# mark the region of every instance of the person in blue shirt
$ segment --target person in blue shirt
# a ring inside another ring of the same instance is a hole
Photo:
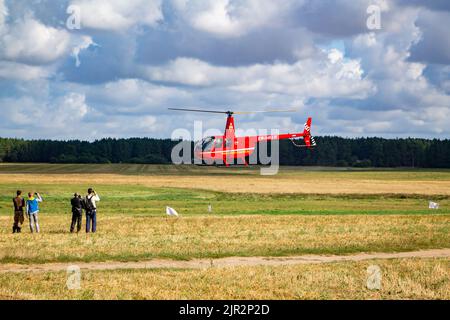
[[[39,225],[38,223],[39,203],[43,201],[42,198],[39,193],[34,193],[34,194],[30,192],[29,194],[28,192],[28,199],[26,202],[26,212],[29,219],[30,229],[33,234],[34,230],[34,226],[36,231],[38,234],[40,231]]]

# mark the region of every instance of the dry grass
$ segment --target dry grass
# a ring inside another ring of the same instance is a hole
[[[124,184],[151,187],[164,187],[191,188],[238,193],[248,192],[253,193],[285,193],[324,194],[411,194],[434,195],[450,195],[450,178],[447,173],[431,172],[418,173],[404,172],[336,172],[282,171],[279,175],[266,177],[254,174],[248,175],[239,174],[227,175],[211,175],[207,174],[185,175],[147,175],[143,176],[135,175],[103,174],[90,175],[76,174],[0,174],[0,183],[14,183],[19,185],[25,183],[56,184],[84,184],[88,181],[92,185],[107,184]]]
[[[187,259],[238,256],[280,256],[310,254],[346,254],[364,252],[387,252],[450,247],[450,218],[447,209],[450,192],[450,172],[416,171],[325,172],[283,169],[278,176],[263,177],[255,170],[204,168],[164,166],[87,166],[96,174],[85,174],[85,166],[71,165],[51,166],[47,165],[17,166],[14,172],[37,170],[28,174],[8,173],[9,167],[0,164],[0,191],[0,263],[33,263],[91,261],[138,261],[151,258]],[[403,259],[288,266],[215,268],[203,270],[141,270],[83,271],[82,290],[70,291],[65,288],[66,272],[20,274],[0,273],[0,298],[23,299],[213,299],[410,299],[450,299],[450,259]],[[68,234],[70,219],[67,204],[71,192],[83,190],[92,185],[101,190],[102,198],[97,235]],[[26,227],[21,235],[11,235],[11,194],[18,188],[44,191],[46,198],[40,218],[42,234],[30,234]],[[370,291],[365,287],[366,269],[372,263],[379,264],[383,272],[382,290]],[[184,213],[180,219],[163,218],[160,211],[167,203],[172,203]],[[435,215],[426,212],[427,195],[438,195],[443,208]],[[229,195],[191,189],[213,190],[234,193],[248,192],[261,195]],[[322,194],[318,196],[268,196],[273,193]],[[214,214],[204,216],[206,205],[214,200]],[[331,195],[338,194],[362,195],[349,198]],[[418,194],[422,197],[404,197],[399,194]],[[314,212],[334,215],[299,215]],[[394,199],[379,194],[397,194]],[[282,215],[293,212],[297,215]],[[161,189],[165,187],[183,189]]]
[[[450,247],[450,219],[449,215],[379,216],[362,215],[338,216],[269,216],[265,215],[243,216],[193,216],[176,219],[153,217],[111,216],[104,217],[99,215],[98,233],[94,235],[78,234],[68,234],[69,216],[52,215],[48,216],[41,214],[42,234],[30,234],[28,230],[19,235],[9,234],[9,228],[0,230],[0,261],[15,263],[118,260],[123,261],[131,261],[157,257],[181,259],[235,256],[272,256],[306,254],[341,254],[363,252],[409,251],[411,250]],[[0,217],[1,225],[10,225],[10,217]]]
[[[0,274],[0,297],[6,299],[450,299],[450,259],[400,259],[398,260],[381,260],[358,262],[333,263],[317,265],[303,265],[272,267],[211,268],[202,270],[142,270],[96,271],[82,272],[81,290],[68,290],[66,286],[67,276],[66,272],[59,272],[19,274]],[[367,290],[367,267],[374,264],[378,265],[382,272],[381,290]]]

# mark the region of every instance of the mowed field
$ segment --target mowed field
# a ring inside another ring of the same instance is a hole
[[[185,166],[0,164],[0,298],[134,299],[210,298],[243,299],[247,298],[278,299],[405,298],[450,299],[449,257],[331,262],[295,265],[246,266],[214,267],[215,258],[285,257],[309,255],[326,256],[348,256],[363,253],[403,252],[450,248],[450,171],[420,170],[357,170],[314,168],[282,168],[276,176],[261,176],[258,168],[222,168]],[[17,189],[41,192],[44,198],[40,215],[41,234],[30,234],[26,224],[21,235],[12,235],[12,218],[11,199]],[[83,192],[92,185],[100,195],[97,234],[69,234],[71,195],[75,192]],[[152,261],[156,259],[174,261],[174,268],[99,270],[82,270],[82,285],[77,291],[66,288],[67,273],[45,267],[56,263],[65,264]],[[380,266],[383,277],[381,289],[373,291],[366,287],[367,267],[374,264]],[[212,265],[201,269],[178,268],[175,261],[210,260]],[[180,218],[166,217],[165,206],[174,207],[180,214]],[[429,200],[440,203],[440,210],[428,210]],[[36,272],[12,272],[25,266],[35,268]],[[207,212],[210,204],[213,212]]]
[[[14,183],[31,183],[64,184],[69,181],[74,184],[86,184],[86,174],[90,174],[88,184],[110,184],[133,185],[148,187],[190,188],[212,191],[240,193],[274,194],[406,194],[429,195],[450,195],[450,170],[423,170],[419,171],[403,170],[357,170],[320,168],[310,167],[305,168],[289,167],[282,167],[276,176],[265,176],[260,174],[260,168],[256,167],[226,168],[187,166],[157,165],[131,165],[121,164],[99,165],[58,165],[22,164],[15,165],[7,164],[0,164],[0,173],[4,175],[2,179]]]

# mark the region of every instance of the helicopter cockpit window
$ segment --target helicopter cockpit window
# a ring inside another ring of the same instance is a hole
[[[215,141],[215,148],[222,148],[223,146],[223,139],[221,138],[217,138]]]
[[[202,140],[197,142],[195,146],[195,151],[198,152],[206,152],[211,151],[212,148],[214,144],[214,137],[207,137]]]
[[[228,137],[225,141],[225,144],[227,148],[231,148],[233,145],[233,140],[229,138]]]

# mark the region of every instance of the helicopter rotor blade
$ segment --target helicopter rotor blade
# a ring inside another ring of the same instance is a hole
[[[176,108],[167,108],[170,110],[180,111],[195,112],[213,113],[227,114],[228,112],[223,111],[209,110],[192,109]]]
[[[299,110],[293,109],[289,110],[276,110],[252,111],[242,111],[234,112],[234,114],[246,114],[263,113],[276,113],[291,112],[295,112]]]
[[[298,110],[297,109],[283,110],[270,110],[250,111],[240,111],[234,112],[236,111],[225,111],[209,110],[195,109],[175,108],[167,108],[170,110],[180,111],[195,112],[211,113],[226,114],[234,114],[241,115],[245,114],[266,113],[280,113],[293,112],[297,112]]]

